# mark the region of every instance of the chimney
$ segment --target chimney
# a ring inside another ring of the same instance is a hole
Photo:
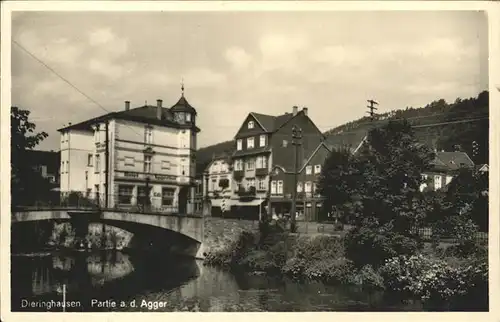
[[[125,111],[128,111],[130,108],[130,101],[125,101]]]
[[[293,106],[292,111],[293,116],[296,116],[298,112],[298,107],[297,106]]]
[[[160,121],[162,117],[162,101],[163,100],[159,99],[157,101],[157,117]]]
[[[308,108],[307,107],[303,107],[303,110],[302,108],[304,115],[306,115],[307,117],[308,113]]]

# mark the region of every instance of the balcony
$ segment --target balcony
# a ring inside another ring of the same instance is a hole
[[[255,198],[256,194],[256,188],[252,186],[247,189],[240,187],[237,192],[237,193],[241,200],[242,199],[251,199]]]
[[[233,173],[233,178],[237,181],[239,181],[243,179],[244,175],[244,171],[242,170],[236,171],[236,169]]]
[[[269,174],[269,170],[266,168],[257,168],[255,174],[257,176],[267,176]]]

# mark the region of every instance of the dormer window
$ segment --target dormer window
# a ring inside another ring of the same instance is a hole
[[[253,149],[254,147],[254,139],[252,136],[251,138],[247,138],[247,149]]]
[[[186,122],[191,122],[191,114],[190,113],[186,113]]]
[[[248,129],[253,129],[254,127],[254,121],[249,121],[248,124]]]

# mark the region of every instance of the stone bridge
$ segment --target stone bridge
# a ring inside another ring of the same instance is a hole
[[[101,223],[123,229],[134,234],[130,247],[184,255],[199,258],[204,258],[204,217],[192,215],[149,213],[137,213],[113,209],[62,209],[37,209],[21,208],[13,210],[11,220],[12,225],[24,222],[49,220],[58,221],[70,221],[75,228],[76,235],[81,237],[86,235],[89,223]]]

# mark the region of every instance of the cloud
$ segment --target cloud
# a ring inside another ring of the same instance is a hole
[[[251,56],[243,49],[239,47],[231,47],[226,50],[224,55],[228,62],[230,62],[231,66],[238,71],[240,71],[244,70],[248,68],[252,61],[252,56]]]

